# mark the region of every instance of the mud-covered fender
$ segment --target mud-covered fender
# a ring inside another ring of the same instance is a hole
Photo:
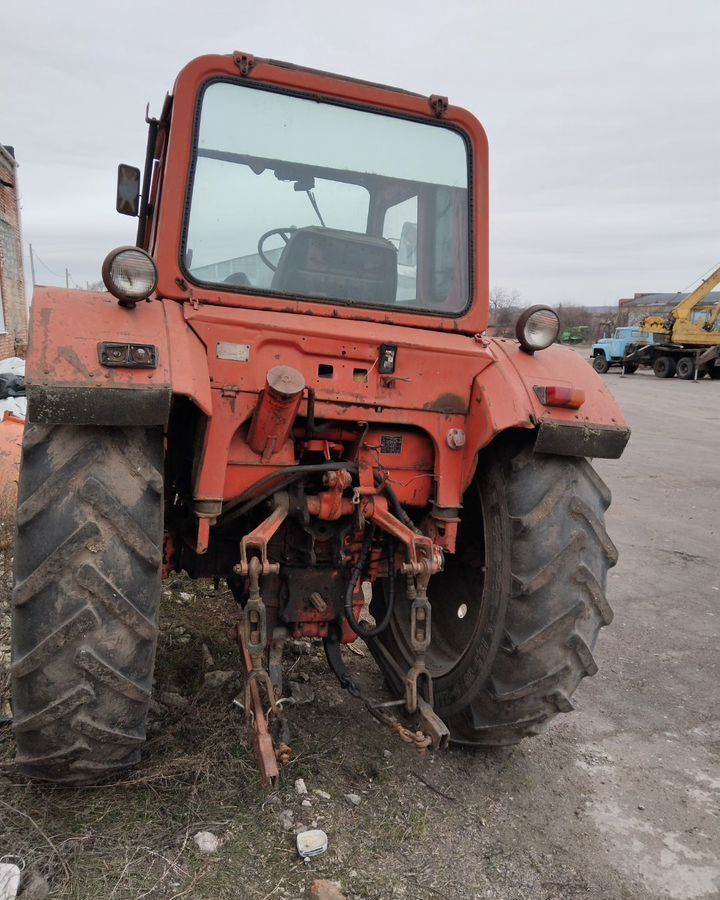
[[[109,293],[36,287],[31,307],[26,374],[29,421],[50,424],[67,423],[130,426],[162,425],[168,421],[173,393],[188,396],[207,414],[211,414],[211,395],[206,352],[200,340],[185,323],[182,305],[173,301],[154,300],[140,303],[132,310],[122,308]],[[154,365],[150,367],[108,365],[101,350],[104,343],[151,346],[154,350]]]
[[[468,482],[474,471],[478,453],[499,434],[510,429],[524,428],[536,433],[534,448],[538,452],[583,457],[619,458],[630,438],[630,430],[617,403],[602,379],[578,353],[559,344],[530,355],[522,350],[517,341],[506,339],[488,339],[485,347],[494,362],[476,376],[473,384],[467,431],[468,461],[464,481]],[[535,390],[536,386],[558,386],[582,390],[586,398],[578,410],[545,405],[540,400]]]

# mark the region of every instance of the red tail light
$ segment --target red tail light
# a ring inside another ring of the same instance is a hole
[[[577,409],[581,407],[585,400],[585,391],[563,386],[541,386],[535,385],[534,390],[538,398],[543,405]]]

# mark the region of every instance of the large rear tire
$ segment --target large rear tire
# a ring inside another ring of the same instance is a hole
[[[677,377],[682,380],[692,380],[695,373],[695,365],[694,360],[690,357],[682,357],[677,361],[676,368]]]
[[[672,357],[664,355],[656,358],[653,364],[653,371],[656,377],[665,379],[666,378],[671,378],[674,376],[676,369],[676,365],[675,361]]]
[[[610,503],[610,492],[586,460],[535,454],[526,441],[504,440],[482,456],[475,481],[466,494],[456,555],[447,557],[445,571],[431,579],[432,640],[427,660],[433,683],[436,712],[447,722],[454,743],[483,747],[514,744],[526,736],[542,732],[557,713],[573,710],[572,696],[581,679],[598,671],[593,652],[600,628],[610,623],[613,614],[605,597],[606,571],[617,561],[617,553],[604,528],[604,513]],[[404,676],[411,661],[408,636],[409,607],[403,590],[396,597],[396,611],[387,630],[370,646],[392,689],[401,694]]]
[[[143,744],[157,640],[163,518],[162,429],[96,427],[67,425],[47,426],[29,424],[25,432],[19,487],[12,635],[12,697],[18,769],[30,778],[65,783],[92,783],[137,762]]]

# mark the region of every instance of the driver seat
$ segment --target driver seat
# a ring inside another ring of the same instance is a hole
[[[386,239],[359,233],[315,226],[295,230],[283,250],[271,283],[271,290],[287,294],[315,296],[352,302],[388,305],[395,303],[397,290],[397,251],[393,243]]]

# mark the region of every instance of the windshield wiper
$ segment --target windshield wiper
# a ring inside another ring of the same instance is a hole
[[[312,189],[308,189],[306,192],[312,206],[317,215],[321,225],[324,227],[327,227],[323,218],[320,211]]]

